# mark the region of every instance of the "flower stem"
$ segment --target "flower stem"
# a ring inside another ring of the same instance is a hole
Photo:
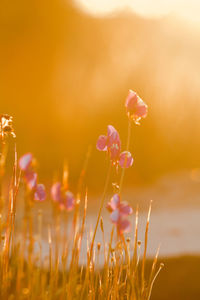
[[[128,151],[130,146],[131,132],[131,120],[129,117],[128,127],[127,142],[126,147],[126,151]],[[120,180],[119,189],[119,193],[120,195],[121,191],[123,183],[125,172],[125,168],[123,168],[122,171]],[[125,164],[126,166],[126,161]]]
[[[103,193],[100,206],[97,220],[93,236],[90,249],[89,263],[91,260],[93,252],[94,244],[95,239],[98,226],[100,219],[103,206],[104,202],[108,187],[110,179],[112,163],[111,161],[108,169],[108,170],[105,184]]]

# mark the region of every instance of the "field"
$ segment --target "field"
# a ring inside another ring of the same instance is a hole
[[[46,1],[33,0],[27,1],[20,0],[13,4],[2,1],[0,5],[0,52],[1,56],[0,83],[0,299],[42,299],[72,299],[195,300],[200,298],[199,279],[200,229],[199,223],[200,207],[200,127],[199,123],[200,107],[199,53],[200,45],[200,4],[195,0],[154,1],[126,0],[58,0]]]

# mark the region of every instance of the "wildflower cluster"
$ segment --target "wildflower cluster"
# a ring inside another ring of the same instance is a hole
[[[113,164],[119,165],[123,168],[129,168],[133,163],[133,159],[131,153],[127,151],[121,152],[121,142],[120,137],[118,132],[112,125],[108,125],[107,130],[107,135],[100,135],[97,141],[97,142],[96,146],[99,151],[107,151]]]
[[[45,188],[43,184],[38,184],[37,182],[38,176],[34,169],[34,160],[35,162],[33,155],[30,153],[25,153],[19,160],[19,167],[23,174],[23,177],[28,189],[30,190],[33,195],[34,200],[39,201],[44,201],[46,197],[46,195]]]
[[[97,142],[96,146],[99,151],[106,151],[110,157],[112,164],[117,166],[120,165],[122,169],[128,168],[132,166],[133,162],[133,158],[131,154],[128,150],[121,152],[121,142],[120,137],[118,132],[112,125],[108,125],[107,130],[107,135],[100,135]],[[107,205],[107,209],[111,212],[110,218],[112,223],[116,225],[118,234],[121,234],[130,230],[130,222],[125,217],[133,213],[133,209],[125,202],[121,202],[121,198],[119,194],[114,194],[111,200]],[[125,104],[127,115],[130,121],[134,121],[136,125],[139,125],[141,118],[145,118],[147,115],[147,106],[139,96],[133,91],[129,89],[129,93],[126,99]],[[124,169],[121,176],[120,185],[121,186],[123,179],[124,173]],[[127,147],[128,147],[130,136],[130,130],[129,132],[128,140]],[[102,207],[100,210],[99,216],[100,215]],[[129,129],[131,128],[129,125]]]
[[[125,217],[132,214],[133,212],[132,208],[130,207],[126,201],[121,202],[121,198],[119,194],[114,194],[110,202],[108,202],[107,207],[108,211],[111,213],[110,216],[112,223],[116,224],[118,233],[120,234],[124,232],[128,232],[130,229],[130,223]]]
[[[88,198],[87,188],[84,199],[83,215],[81,213],[82,209],[79,204],[82,197],[82,187],[88,156],[84,164],[77,187],[77,198],[69,191],[68,182],[68,166],[64,164],[62,180],[55,180],[51,188],[51,197],[54,203],[51,216],[44,221],[43,215],[45,215],[42,209],[32,210],[32,202],[27,200],[43,201],[46,197],[44,184],[38,184],[38,175],[36,171],[35,159],[31,153],[24,154],[19,160],[19,173],[17,166],[17,155],[16,144],[14,152],[15,156],[12,179],[9,190],[9,200],[5,207],[1,195],[1,185],[3,177],[1,173],[1,160],[5,162],[6,144],[3,139],[10,135],[15,136],[12,124],[12,118],[6,115],[0,115],[1,126],[0,131],[1,135],[0,172],[0,234],[2,241],[0,256],[0,299],[61,299],[114,299],[135,299],[150,300],[153,284],[164,264],[157,266],[159,247],[154,259],[147,279],[146,256],[148,237],[148,232],[151,209],[150,205],[146,223],[143,257],[140,253],[141,243],[138,239],[138,208],[135,212],[135,221],[134,242],[130,237],[125,239],[123,233],[129,231],[131,224],[127,218],[134,212],[129,204],[121,200],[121,190],[125,169],[133,165],[133,159],[129,149],[132,121],[137,124],[146,116],[147,106],[134,92],[130,91],[126,103],[126,108],[128,116],[128,130],[126,151],[121,152],[121,143],[119,134],[113,126],[109,125],[107,135],[100,136],[97,142],[97,150],[106,151],[111,161],[109,166],[96,223],[94,230],[87,231],[87,223],[86,219]],[[116,181],[113,185],[114,189],[113,196],[106,206],[110,214],[110,219],[113,225],[108,242],[101,214],[109,185],[113,166],[115,170],[119,165],[123,168],[118,172]],[[22,174],[27,189],[28,199],[25,198],[23,226],[15,226],[15,217],[17,216],[18,204],[17,197]],[[102,243],[94,243],[99,221],[102,234]],[[74,207],[73,226],[69,229],[69,220],[65,211],[71,211]],[[43,235],[47,236],[48,245],[43,247]],[[58,209],[65,210],[62,215]],[[84,242],[87,242],[83,253]],[[115,243],[115,227],[117,234]],[[101,255],[104,259],[101,263]],[[84,259],[84,263],[80,259]]]
[[[75,202],[75,198],[72,192],[69,191],[65,186],[60,183],[62,182],[56,182],[52,185],[51,190],[51,196],[53,200],[54,201],[59,205],[60,209],[70,211],[74,208]]]

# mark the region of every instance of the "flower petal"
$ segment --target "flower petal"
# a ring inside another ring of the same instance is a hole
[[[139,122],[141,118],[145,118],[147,115],[148,106],[147,106],[144,102],[134,91],[130,90],[128,96],[126,100],[125,105],[128,115],[133,121],[134,119],[135,124],[139,125],[140,124]]]
[[[59,182],[57,182],[53,184],[51,188],[51,195],[52,199],[56,202],[60,202],[62,197],[61,194],[61,183]]]
[[[119,134],[115,128],[112,133],[108,135],[107,142],[108,147],[110,147],[114,144],[118,144],[120,148],[121,144],[120,138]]]
[[[97,141],[96,148],[100,151],[106,151],[107,149],[107,137],[104,135],[100,135]]]
[[[33,158],[33,155],[31,153],[27,153],[23,155],[19,160],[19,167],[22,171],[26,171],[29,167],[32,162]]]
[[[114,194],[111,200],[111,201],[113,208],[114,209],[115,209],[119,206],[120,202],[120,195],[118,194]]]
[[[131,223],[126,219],[122,219],[122,221],[121,219],[119,223],[118,221],[118,226],[117,226],[119,233],[128,232],[130,231],[131,227]]]
[[[46,197],[45,186],[42,184],[38,184],[36,188],[36,190],[34,194],[34,200],[39,201],[44,201]]]
[[[119,134],[115,128],[111,125],[108,125],[108,130],[107,145],[109,152],[111,160],[116,161],[118,160],[120,152],[121,152],[121,143]]]
[[[66,197],[65,202],[65,207],[67,211],[71,211],[74,207],[75,203],[75,199],[73,193],[72,193],[69,191],[68,190],[65,194]]]
[[[147,105],[143,102],[143,100],[139,98],[138,104],[136,110],[135,115],[140,118],[145,118],[147,115],[148,109]]]
[[[119,160],[119,156],[120,154],[121,148],[120,144],[115,143],[114,145],[114,143],[109,147],[110,159],[113,161],[117,161]]]
[[[136,105],[137,105],[138,97],[136,93],[137,92],[135,92],[131,90],[129,90],[129,93],[127,97],[125,102],[125,106],[127,109],[127,111],[132,111],[134,110]]]
[[[36,188],[37,184],[37,173],[32,171],[26,171],[24,175],[24,178],[26,182],[29,189],[32,190]]]
[[[120,214],[118,209],[115,210],[111,213],[110,218],[112,222],[112,223],[117,224],[119,220]]]
[[[114,208],[113,210],[112,203],[110,202],[108,202],[106,206],[106,207],[109,212],[113,212]]]
[[[133,213],[133,211],[132,207],[125,202],[121,202],[120,204],[119,211],[120,209],[120,214],[127,215],[129,215]]]
[[[125,151],[121,153],[119,159],[119,163],[122,168],[128,168],[132,166],[133,162],[133,158],[130,152],[129,151]]]
[[[113,197],[112,197],[110,202],[108,202],[107,207],[107,209],[111,212],[115,210],[119,207],[120,202],[120,198],[119,194],[114,194]]]
[[[118,132],[117,131],[114,127],[115,126],[109,125],[107,127],[107,136],[110,137],[114,132]]]

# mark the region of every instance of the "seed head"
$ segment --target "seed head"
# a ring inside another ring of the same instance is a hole
[[[14,138],[16,137],[13,126],[13,120],[12,116],[10,116],[6,114],[1,114],[0,117],[0,135],[3,142],[7,136],[8,137],[9,135],[13,137]]]
[[[98,252],[99,250],[100,252],[101,245],[100,241],[97,245]]]

